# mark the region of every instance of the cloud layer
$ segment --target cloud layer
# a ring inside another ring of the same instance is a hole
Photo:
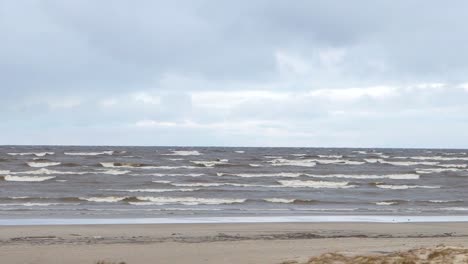
[[[112,3],[91,1],[32,1],[0,1],[0,90],[1,144],[188,145],[271,146],[430,147],[468,147],[468,119],[465,114],[468,110],[468,53],[463,52],[468,37],[468,28],[464,26],[464,11],[468,6],[465,2],[411,1],[296,1],[292,2],[273,1],[173,1],[164,3],[157,1],[116,1]]]

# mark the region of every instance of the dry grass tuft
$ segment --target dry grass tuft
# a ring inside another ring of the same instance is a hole
[[[326,253],[319,256],[310,258],[309,261],[303,264],[468,264],[468,249],[464,248],[439,246],[435,248],[422,248],[379,255],[368,255],[348,256],[337,253]],[[286,263],[299,263],[297,262],[283,262]]]

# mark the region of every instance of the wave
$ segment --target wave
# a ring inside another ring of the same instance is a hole
[[[381,202],[377,202],[374,204],[379,205],[386,206],[391,205],[395,205],[399,203],[395,202],[388,202],[385,201]]]
[[[426,168],[424,169],[417,169],[416,172],[420,174],[441,173],[442,172],[451,172],[466,171],[461,169],[455,168]]]
[[[8,170],[0,170],[0,174],[6,175],[4,174],[10,174],[10,171]]]
[[[414,185],[394,185],[382,184],[378,184],[374,186],[377,186],[378,188],[387,189],[399,190],[410,189],[418,188],[431,189],[437,189],[441,187],[439,186],[432,186]]]
[[[171,182],[172,181],[158,180],[156,181],[152,181],[153,183],[166,184],[170,184]]]
[[[43,168],[36,170],[32,171],[14,172],[10,172],[10,174],[19,174],[38,175],[46,175],[55,174],[64,175],[68,174],[73,175],[79,175],[93,173],[93,172],[82,171],[80,172],[62,171],[51,170],[44,168]]]
[[[16,203],[0,204],[0,206],[24,206],[28,207],[39,206],[49,206],[66,205],[77,205],[79,204],[63,203],[39,203],[27,202],[25,203]]]
[[[48,180],[55,178],[55,176],[42,176],[44,177],[36,176],[17,176],[8,175],[4,176],[4,178],[5,181],[25,182],[40,182]]]
[[[205,167],[213,167],[217,165],[223,165],[228,164],[228,160],[226,159],[218,159],[220,160],[212,161],[189,161],[197,165],[199,165]]]
[[[444,203],[459,203],[464,201],[462,200],[430,200],[427,202],[434,203],[439,203],[437,204]]]
[[[234,152],[239,154],[243,154],[246,152],[242,150],[237,150],[239,151],[234,151]]]
[[[40,168],[44,167],[55,166],[62,164],[59,162],[29,162],[26,164],[30,167]]]
[[[398,166],[406,166],[425,165],[437,165],[440,163],[438,162],[429,162],[421,161],[423,162],[404,161],[389,161],[382,159],[363,159],[368,163],[373,163],[388,164]]]
[[[225,199],[215,198],[206,198],[184,197],[135,197],[140,201],[144,202],[130,202],[130,204],[135,205],[162,205],[171,204],[194,205],[212,205],[229,204],[242,203],[246,201],[246,199],[231,199],[223,198]]]
[[[24,153],[7,153],[8,155],[15,156],[24,156],[33,155],[37,157],[43,157],[47,155],[53,155],[56,153],[52,152],[28,152]]]
[[[156,193],[167,192],[190,192],[200,190],[198,189],[181,188],[179,189],[102,189],[100,190],[107,191],[111,191],[128,192],[132,192],[130,193],[137,192],[152,192]]]
[[[195,150],[196,151],[172,151],[172,153],[168,154],[161,154],[163,155],[167,155],[171,156],[169,155],[178,156],[198,156],[203,154],[199,152]]]
[[[247,178],[256,177],[298,177],[304,174],[302,173],[288,173],[283,172],[279,173],[256,173],[252,174],[248,173],[217,173],[217,176],[234,176]]]
[[[176,173],[168,174],[170,173],[154,173],[150,174],[144,174],[149,176],[164,177],[176,177],[180,176],[191,177],[199,177],[204,175],[206,174],[201,173],[195,174],[197,173],[190,173],[186,174]]]
[[[329,164],[346,165],[361,165],[366,163],[364,162],[356,161],[337,159],[314,159],[310,161],[312,161],[316,162],[320,164]]]
[[[295,199],[291,199],[277,198],[267,198],[262,200],[265,200],[263,201],[274,203],[294,203]]]
[[[250,167],[261,167],[264,165],[258,164],[249,164]]]
[[[467,168],[468,166],[467,164],[439,164],[436,166],[447,168]]]
[[[318,155],[318,157],[323,158],[339,159],[343,158],[343,155]]]
[[[98,173],[99,175],[99,173],[103,174],[116,175],[121,175],[129,173],[131,171],[121,170],[109,169],[111,170],[106,170]]]
[[[264,158],[269,159],[281,159],[284,157],[280,156],[264,156]]]
[[[273,166],[297,166],[310,167],[314,167],[316,166],[316,162],[313,160],[305,160],[307,159],[301,160],[291,160],[279,158],[268,161],[268,162],[272,163]]]
[[[107,155],[113,155],[114,153],[114,151],[103,151],[101,152],[64,152],[65,155],[80,156],[90,156]]]
[[[179,187],[214,187],[225,186],[244,187],[264,187],[268,188],[279,187],[283,187],[280,185],[269,185],[251,184],[231,183],[171,183],[171,185]]]
[[[310,177],[319,178],[340,178],[361,179],[384,179],[386,178],[391,179],[412,180],[419,179],[420,176],[417,174],[399,174],[379,175],[355,175],[349,174],[351,175],[343,174],[337,174],[323,175],[303,174]]]
[[[404,159],[423,160],[430,160],[447,161],[455,161],[457,160],[468,161],[468,157],[451,157],[433,156],[414,156],[412,157],[394,157],[397,158]]]
[[[311,181],[291,180],[280,180],[277,182],[286,187],[303,188],[303,187],[312,188],[351,188],[356,187],[353,185],[348,185],[348,182],[338,182],[318,181]]]
[[[167,158],[167,160],[176,161],[182,161],[186,159],[181,158]]]
[[[107,197],[87,197],[89,198],[83,197],[78,198],[81,200],[92,202],[104,202],[108,203],[119,202],[124,200],[130,197],[120,197],[111,196]]]
[[[291,156],[300,157],[306,156],[308,154],[290,154]]]

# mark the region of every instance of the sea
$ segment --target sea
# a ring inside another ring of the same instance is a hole
[[[430,149],[364,149],[342,148],[259,148],[237,147],[188,147],[46,146],[0,146],[0,220],[9,223],[30,219],[97,219],[189,219],[225,218],[238,219],[244,217],[255,219],[273,217],[318,217],[322,219],[353,216],[404,217],[432,217],[451,216],[462,220],[468,213],[468,150]]]

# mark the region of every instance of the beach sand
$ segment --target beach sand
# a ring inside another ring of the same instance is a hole
[[[461,246],[468,247],[468,223],[400,223],[396,224],[384,223],[273,223],[251,224],[162,224],[140,225],[80,225],[58,226],[0,226],[0,263],[11,264],[41,263],[50,264],[92,264],[100,260],[125,262],[129,264],[220,263],[238,263],[272,264],[287,261],[305,261],[311,257],[327,252],[337,252],[350,255],[363,254],[383,254],[394,251],[425,247],[434,247],[440,244],[448,246]]]

